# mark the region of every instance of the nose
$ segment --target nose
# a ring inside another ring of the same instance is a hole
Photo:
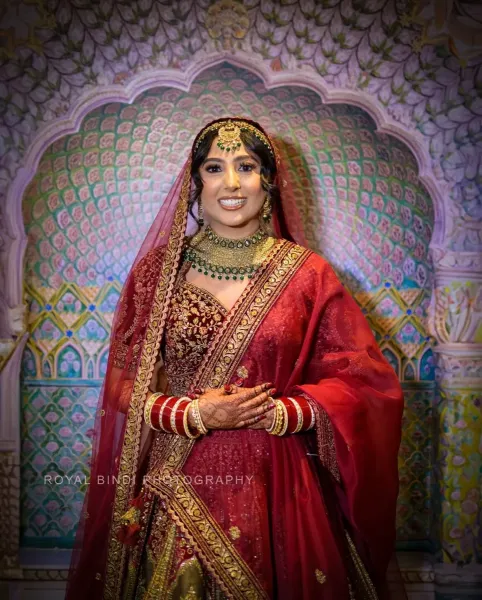
[[[233,165],[226,166],[225,177],[225,184],[226,188],[232,190],[239,189],[240,186],[238,173]]]

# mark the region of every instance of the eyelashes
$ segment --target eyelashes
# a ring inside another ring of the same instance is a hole
[[[243,173],[244,172],[251,172],[255,170],[257,165],[253,163],[245,162],[239,164],[239,166]],[[209,173],[216,173],[221,172],[221,168],[220,165],[214,164],[205,167],[205,170]]]

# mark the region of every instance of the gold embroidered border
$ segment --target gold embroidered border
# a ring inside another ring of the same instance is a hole
[[[204,597],[203,591],[204,583],[204,574],[201,566],[197,558],[194,557],[187,560],[181,565],[176,574],[175,578],[170,587],[166,596],[166,600],[173,600],[181,597],[181,600],[197,600]],[[189,588],[185,596],[181,596],[181,588],[185,579],[188,581]],[[165,597],[159,594],[158,594],[155,600]]]
[[[116,537],[121,523],[121,517],[126,511],[134,492],[139,458],[141,430],[144,404],[161,341],[170,299],[174,285],[178,265],[182,251],[183,239],[187,221],[187,203],[190,186],[190,162],[187,163],[180,195],[174,218],[172,233],[169,240],[156,291],[134,384],[127,419],[122,451],[120,457],[118,476],[110,532],[105,576],[104,595],[105,600],[119,600],[122,586],[122,574],[125,568],[127,549]]]
[[[252,280],[236,303],[234,308],[229,314],[213,339],[193,380],[192,387],[206,387],[210,375],[206,365],[218,347],[223,344],[223,337],[231,338],[233,329],[239,320],[243,320],[243,316],[250,311],[254,296],[258,295],[258,289],[263,283],[262,277],[266,278],[270,276],[289,251],[293,244],[283,240],[274,247],[268,256],[264,267],[258,270]],[[159,437],[157,449],[158,456],[157,464],[166,466],[172,471],[181,469],[189,454],[193,442],[185,438],[178,439],[170,435]]]
[[[176,536],[176,526],[174,522],[168,526],[166,536],[166,542],[161,556],[157,559],[157,563],[150,584],[149,582],[148,590],[144,597],[144,600],[157,600],[162,598],[166,598],[168,591],[169,572],[174,561]]]
[[[224,382],[228,381],[262,321],[281,294],[287,286],[296,272],[309,256],[310,251],[284,240],[280,245],[277,255],[261,274],[258,284],[247,289],[247,293],[239,310],[235,311],[229,325],[221,330],[211,345],[202,364],[196,375],[193,385],[201,387],[218,387]]]
[[[355,569],[355,573],[356,581],[353,582],[358,593],[360,593],[360,598],[368,600],[378,600],[378,596],[376,590],[351,538],[345,529],[345,533],[347,540],[351,558]],[[358,594],[355,595],[358,599]]]
[[[327,468],[337,482],[340,483],[341,479],[335,447],[333,428],[330,418],[324,409],[307,393],[303,392],[301,395],[308,401],[315,416],[315,427],[318,451],[320,460],[324,467]]]
[[[242,559],[223,530],[211,516],[207,508],[190,485],[180,483],[182,479],[181,469],[194,442],[175,436],[165,436],[158,468],[150,473],[151,480],[145,484],[167,501],[169,513],[188,536],[225,593],[232,598],[244,598],[261,599],[267,596],[249,567]],[[296,272],[308,257],[310,251],[283,240],[278,246],[271,261],[252,285],[247,287],[229,321],[224,323],[214,340],[197,374],[193,384],[202,387],[218,387],[224,382],[228,381],[262,321]],[[166,483],[173,480],[177,483],[175,491]]]
[[[248,565],[242,560],[234,546],[190,485],[183,483],[182,478],[176,479],[172,478],[172,473],[168,469],[157,477],[148,478],[145,484],[148,489],[166,499],[169,513],[195,547],[196,551],[210,569],[229,598],[237,600],[261,600],[269,598]]]
[[[228,312],[221,326],[211,341],[193,379],[192,387],[198,387],[203,383],[207,385],[207,379],[203,379],[203,373],[210,373],[207,369],[213,355],[220,349],[224,349],[223,340],[232,329],[233,324],[246,313],[248,312],[251,306],[253,294],[256,294],[258,289],[262,284],[264,277],[273,270],[288,250],[289,242],[282,240],[272,248],[261,268],[257,270],[254,276],[250,282],[236,302],[232,310]]]

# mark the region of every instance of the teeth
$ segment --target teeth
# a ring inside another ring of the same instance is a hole
[[[224,199],[220,200],[221,205],[225,206],[230,207],[240,206],[245,203],[245,199],[236,199],[232,198],[234,199]]]

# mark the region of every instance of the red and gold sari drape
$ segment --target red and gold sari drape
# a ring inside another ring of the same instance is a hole
[[[313,431],[276,438],[261,430],[214,431],[195,441],[171,434],[147,432],[143,419],[144,405],[166,334],[180,275],[179,267],[186,222],[186,194],[182,194],[166,243],[149,252],[136,266],[125,288],[114,332],[111,369],[99,414],[98,441],[94,440],[95,459],[81,532],[83,545],[74,564],[68,588],[68,600],[79,598],[123,600],[142,598],[337,599],[384,597],[384,576],[394,546],[395,506],[398,490],[397,454],[400,441],[403,401],[397,377],[381,353],[361,311],[325,261],[311,251],[281,238],[233,308],[218,320],[192,377],[169,382],[169,367],[163,378],[181,394],[199,387],[219,387],[229,382],[250,387],[271,380],[281,396],[304,395],[314,408],[317,422]],[[142,520],[135,543],[125,543],[120,535],[125,517],[135,503]]]

